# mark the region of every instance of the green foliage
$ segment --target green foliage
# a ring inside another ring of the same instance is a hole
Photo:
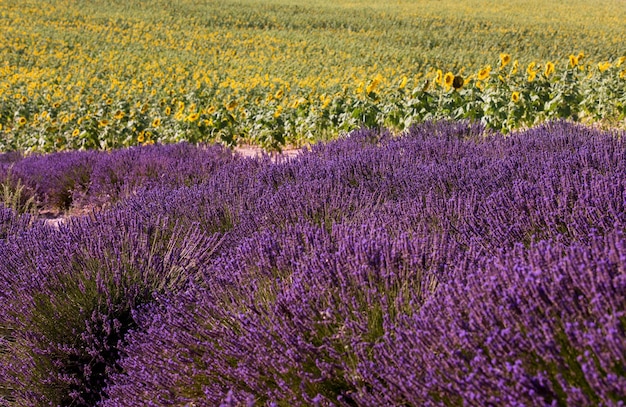
[[[24,185],[22,183],[20,179],[14,180],[10,173],[0,183],[0,204],[1,204],[19,214],[24,214],[37,215],[38,211],[38,206],[35,198],[35,194]]]

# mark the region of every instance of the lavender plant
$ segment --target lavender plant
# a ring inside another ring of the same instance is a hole
[[[590,243],[567,246],[557,243],[541,242],[526,249],[520,245],[483,260],[483,266],[457,274],[413,316],[407,316],[376,349],[375,362],[361,364],[360,372],[372,386],[371,391],[358,401],[364,405],[584,405],[621,406],[626,396],[625,352],[626,304],[623,294],[626,284],[623,264],[626,257],[626,242],[622,231],[614,231],[602,237],[594,237]]]
[[[80,196],[85,193],[89,185],[93,164],[100,154],[95,152],[77,151],[79,152],[66,152],[47,155],[35,155],[24,158],[14,163],[11,170],[14,178],[34,192],[34,196],[40,206],[50,210],[59,211],[67,211]]]
[[[394,237],[388,232],[365,225],[357,227],[335,227],[330,234],[324,228],[301,223],[280,232],[262,232],[242,242],[237,249],[226,253],[204,271],[205,283],[174,298],[165,298],[157,305],[144,310],[139,330],[132,336],[121,363],[124,372],[114,378],[105,406],[126,406],[135,403],[216,405],[229,396],[239,400],[253,400],[261,404],[272,402],[291,405],[330,404],[354,405],[356,395],[364,384],[356,369],[360,361],[385,334],[398,316],[413,314],[435,288],[446,272],[446,265],[454,262],[461,253],[458,246],[442,237],[409,238],[405,233]]]
[[[110,374],[118,370],[119,349],[127,331],[135,325],[131,310],[141,304],[151,301],[153,294],[183,289],[219,242],[219,236],[208,236],[187,227],[166,228],[167,222],[142,223],[138,217],[128,212],[111,212],[72,221],[58,230],[44,226],[35,227],[0,246],[0,278],[2,282],[1,301],[4,305],[0,311],[0,326],[12,332],[12,340],[1,343],[5,349],[0,366],[0,382],[18,405],[94,405],[103,397],[102,391]]]

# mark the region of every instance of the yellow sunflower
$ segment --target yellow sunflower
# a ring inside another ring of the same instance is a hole
[[[278,118],[281,114],[283,109],[282,105],[278,105],[273,115],[274,118]]]
[[[511,101],[515,103],[518,103],[520,99],[520,93],[516,91],[511,94]]]
[[[405,76],[403,76],[402,80],[398,88],[399,89],[401,90],[405,88],[408,81],[408,78]]]
[[[477,79],[483,81],[481,80],[485,80],[489,77],[491,70],[491,66],[489,65],[480,70],[477,76]]]
[[[611,67],[611,63],[608,61],[604,61],[606,62],[601,62],[597,65],[600,72],[603,72],[607,70]]]
[[[234,110],[237,106],[238,105],[236,101],[230,101],[230,102],[226,104],[226,108],[229,112],[230,111]]]
[[[450,72],[447,72],[444,76],[444,84],[446,89],[449,89],[453,84],[454,79],[454,75]]]
[[[370,93],[374,92],[381,83],[383,80],[383,78],[381,74],[377,74],[373,80],[371,82],[366,88],[366,93]]]
[[[510,63],[511,59],[511,55],[506,53],[501,53],[500,56],[501,68],[503,68]]]
[[[526,71],[528,75],[528,82],[533,82],[535,79],[537,74],[536,63],[537,62],[531,62],[528,66]]]
[[[546,66],[544,73],[545,77],[549,77],[555,71],[555,67],[554,63],[550,62],[548,62],[547,61]]]

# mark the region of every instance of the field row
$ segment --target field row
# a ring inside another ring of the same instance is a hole
[[[37,405],[124,406],[148,405],[433,406],[486,405],[535,405],[620,406],[626,399],[626,237],[626,135],[557,122],[503,137],[474,124],[425,123],[396,138],[386,131],[360,130],[341,140],[317,145],[290,160],[242,158],[221,147],[200,148],[185,144],[139,147],[109,152],[87,151],[25,157],[15,153],[0,155],[6,206],[0,209],[0,339],[0,404],[11,406]],[[53,228],[33,215],[33,204],[87,212]]]

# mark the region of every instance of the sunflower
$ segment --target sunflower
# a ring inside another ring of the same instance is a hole
[[[616,63],[615,67],[620,67],[625,61],[626,63],[626,56],[621,56],[623,57],[620,57]]]
[[[548,62],[546,63],[546,67],[544,73],[544,74],[546,78],[550,76],[555,71],[555,67],[554,63],[550,62]]]
[[[282,105],[278,105],[273,115],[274,118],[278,118],[281,114],[283,109]]]
[[[453,85],[454,80],[454,76],[451,72],[447,72],[444,76],[444,84],[447,90],[448,89]]]
[[[371,82],[366,88],[366,93],[369,93],[367,94],[374,92],[380,84],[382,82],[383,78],[381,74],[377,74],[373,80]]]
[[[145,135],[144,131],[142,131],[138,134],[137,139],[137,140],[139,143],[143,143],[145,140]]]
[[[437,71],[436,83],[440,85],[442,84],[443,78],[443,73],[439,68]]]
[[[74,137],[76,137],[80,134],[80,130],[79,129],[75,129],[72,133],[73,138]]]
[[[569,58],[570,67],[574,68],[575,67],[578,65],[579,61],[579,60],[578,56],[572,55],[570,55]]]
[[[611,67],[611,63],[607,61],[603,62],[601,62],[597,65],[600,72],[604,72],[605,71]]]
[[[511,101],[514,103],[518,103],[520,99],[520,93],[516,91],[511,94]]]
[[[364,86],[364,82],[360,81],[355,92],[358,94],[362,93],[365,85]]]
[[[283,89],[280,89],[275,93],[274,98],[277,99],[281,99],[283,97],[284,93]]]
[[[237,106],[238,105],[236,101],[230,101],[230,102],[226,104],[226,108],[229,112],[230,111],[234,110]]]
[[[536,62],[531,62],[528,66],[526,71],[528,75],[528,82],[532,82],[535,80],[537,73],[537,66]]]
[[[500,56],[501,68],[503,68],[510,63],[511,59],[511,55],[506,53],[501,53]]]
[[[459,75],[458,75],[454,77],[452,84],[453,88],[457,90],[462,88],[465,83],[465,80]]]
[[[169,106],[168,105],[165,109],[164,113],[169,116],[171,113],[171,107]]]
[[[294,101],[291,106],[294,109],[298,108],[301,104],[306,103],[306,99],[302,97],[299,98],[295,100]]]
[[[489,65],[485,67],[478,72],[477,79],[482,81],[487,79],[489,77],[491,70],[491,66]]]
[[[152,122],[151,126],[155,128],[158,128],[161,124],[161,119],[160,117],[156,117]]]
[[[18,124],[21,126],[25,125],[27,121],[28,120],[24,117],[20,117],[18,120]]]
[[[513,64],[510,75],[515,75],[518,71],[519,64],[518,60],[515,60],[513,63]]]
[[[102,127],[106,127],[109,123],[110,122],[106,119],[103,119],[99,121],[99,126]]]
[[[408,78],[405,76],[403,76],[402,80],[398,88],[399,89],[401,90],[405,88],[408,81]]]
[[[116,120],[120,120],[124,118],[125,114],[123,111],[119,110],[115,113],[114,117]]]
[[[190,114],[187,116],[187,121],[192,122],[194,122],[199,119],[200,115],[199,113],[195,112]]]

